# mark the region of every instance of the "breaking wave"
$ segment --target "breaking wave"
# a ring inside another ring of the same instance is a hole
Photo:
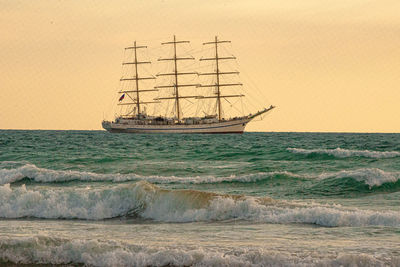
[[[351,178],[359,182],[363,182],[371,188],[374,187],[378,187],[384,184],[389,183],[397,183],[400,178],[400,172],[387,172],[377,168],[360,168],[362,169],[350,170],[343,170],[338,172],[332,173],[323,173],[317,177],[322,180],[335,178],[336,179]]]
[[[400,179],[400,172],[392,172],[386,171],[376,168],[363,168],[352,170],[344,170],[335,172],[316,174],[296,174],[285,171],[261,172],[252,174],[240,175],[234,175],[222,177],[214,176],[196,176],[188,177],[166,176],[146,176],[134,174],[99,174],[90,172],[55,170],[40,168],[31,164],[27,164],[13,169],[0,169],[0,185],[19,182],[28,179],[34,182],[40,182],[53,183],[74,181],[93,182],[102,182],[107,181],[112,182],[145,181],[156,184],[204,184],[227,183],[255,183],[267,181],[271,179],[281,179],[286,181],[293,180],[310,180],[318,183],[325,180],[336,180],[329,186],[340,186],[342,181],[348,178],[369,186],[370,191],[385,184],[393,185],[398,183]]]
[[[366,254],[340,254],[336,256],[316,255],[309,257],[296,253],[276,252],[260,248],[236,248],[228,251],[221,249],[193,248],[187,247],[183,248],[171,247],[156,248],[142,244],[134,245],[114,241],[96,240],[73,240],[43,236],[34,237],[5,237],[0,240],[0,263],[9,262],[16,264],[68,264],[94,266],[328,266],[398,266],[400,262],[400,257],[378,257]]]
[[[26,164],[17,168],[7,169],[0,169],[0,184],[4,184],[17,182],[23,179],[27,178],[36,182],[57,182],[80,181],[112,181],[117,182],[121,181],[138,180],[140,179],[140,176],[134,174],[130,175],[112,174],[99,174],[90,172],[78,171],[66,170],[68,171],[60,170],[55,170],[40,168],[32,164]]]
[[[99,174],[91,172],[55,170],[40,168],[32,164],[26,164],[17,168],[9,169],[0,169],[0,184],[14,183],[27,178],[36,182],[61,182],[78,181],[99,182],[104,181],[119,182],[144,180],[152,183],[163,184],[173,183],[196,184],[231,182],[255,182],[269,178],[279,176],[283,176],[293,178],[301,178],[301,176],[285,171],[277,172],[264,172],[239,176],[233,175],[227,177],[207,176],[184,177],[172,176],[146,176],[134,174]]]
[[[77,188],[79,189],[55,189],[45,188],[33,190],[27,189],[25,185],[13,187],[8,184],[0,186],[0,218],[23,218],[28,217],[58,219],[82,219],[97,220],[117,217],[132,216],[164,222],[182,222],[244,220],[259,223],[301,223],[332,227],[345,226],[367,226],[372,225],[391,226],[400,227],[400,212],[382,212],[367,210],[349,209],[334,205],[325,205],[279,201],[269,198],[259,198],[246,196],[226,195],[190,190],[171,190],[161,189],[154,185],[143,181],[133,184],[119,185],[104,189]]]
[[[380,151],[358,150],[351,150],[339,148],[333,149],[311,149],[291,148],[287,148],[288,151],[293,153],[309,155],[316,154],[328,155],[333,156],[339,158],[358,157],[375,158],[389,158],[400,157],[400,152],[394,151]]]

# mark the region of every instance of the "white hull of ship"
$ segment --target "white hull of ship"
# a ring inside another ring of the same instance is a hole
[[[109,132],[124,133],[202,133],[206,134],[211,133],[243,133],[244,130],[247,124],[252,118],[244,118],[242,119],[232,120],[228,121],[218,122],[206,124],[198,124],[188,125],[184,124],[164,125],[147,125],[125,124],[118,123],[112,122],[103,122],[103,128]]]

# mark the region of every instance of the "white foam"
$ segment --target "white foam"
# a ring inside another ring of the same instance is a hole
[[[380,258],[365,254],[354,254],[324,255],[315,253],[312,257],[296,253],[276,252],[261,248],[236,248],[228,250],[220,248],[216,249],[210,249],[199,247],[192,248],[188,247],[155,247],[143,245],[131,245],[114,241],[92,240],[72,240],[39,236],[33,237],[7,237],[0,239],[0,260],[17,264],[82,264],[90,266],[328,266],[396,266],[400,261],[398,257]]]
[[[26,217],[49,218],[68,218],[91,219],[95,220],[135,214],[144,218],[165,222],[221,221],[234,219],[245,220],[260,223],[303,223],[334,227],[341,226],[365,226],[372,225],[393,226],[400,227],[400,212],[391,211],[381,212],[367,210],[349,209],[338,206],[326,206],[315,204],[300,204],[292,202],[277,201],[269,198],[261,198],[225,195],[189,190],[165,190],[145,182],[139,182],[135,184],[113,186],[106,189],[87,189],[83,188],[73,189],[67,188],[59,189],[43,188],[39,190],[29,190],[24,185],[11,188],[9,184],[0,186],[0,218],[19,218]]]
[[[376,168],[360,168],[362,169],[350,170],[343,170],[338,172],[330,173],[323,173],[317,177],[320,179],[337,178],[343,178],[350,177],[358,181],[363,182],[371,187],[375,186],[379,186],[385,183],[393,183],[397,182],[400,178],[400,172],[386,172],[380,169]]]
[[[301,206],[288,203],[272,203],[267,205],[260,203],[259,199],[251,197],[247,197],[241,200],[236,200],[232,198],[218,197],[213,199],[207,207],[199,209],[181,209],[171,207],[168,202],[154,202],[151,206],[147,207],[141,215],[146,218],[150,218],[158,221],[175,222],[210,221],[218,221],[235,219],[253,221],[259,223],[302,223],[333,227],[344,226],[366,226],[371,225],[400,226],[400,212],[381,212],[353,209],[353,210],[335,206],[307,205]]]
[[[11,169],[0,169],[0,184],[14,183],[23,179],[24,178],[28,178],[36,182],[61,182],[76,181],[105,181],[120,182],[144,180],[153,183],[157,183],[161,184],[172,183],[197,184],[208,183],[235,182],[254,182],[278,175],[284,175],[292,177],[302,177],[300,176],[286,171],[266,172],[236,176],[238,175],[233,175],[225,177],[207,176],[182,177],[172,176],[146,176],[134,174],[99,174],[90,172],[54,170],[42,168],[39,168],[32,164],[26,164],[20,167]]]
[[[132,187],[124,186],[101,190],[77,189],[53,189],[29,190],[23,185],[15,188],[11,188],[9,183],[0,187],[0,217],[5,218],[38,217],[36,218],[70,218],[93,219],[99,219],[110,218],[126,214],[140,204],[131,198],[136,194],[136,187]]]
[[[379,158],[389,158],[400,157],[400,152],[394,151],[381,151],[359,150],[351,150],[339,148],[333,149],[311,149],[291,148],[287,148],[288,151],[294,153],[300,154],[304,154],[306,155],[314,153],[319,154],[325,154],[340,158],[356,157]]]
[[[396,183],[400,178],[400,172],[390,172],[375,168],[362,168],[354,170],[343,170],[338,172],[334,172],[317,174],[295,174],[290,172],[284,171],[263,172],[244,175],[234,175],[222,177],[214,176],[196,176],[188,177],[166,176],[145,176],[134,174],[100,174],[89,172],[54,170],[39,168],[31,164],[26,164],[22,166],[14,169],[0,169],[0,185],[19,181],[25,178],[31,179],[36,182],[59,182],[78,181],[95,182],[108,181],[115,182],[138,181],[145,181],[157,184],[168,184],[172,183],[185,184],[196,184],[219,183],[228,182],[251,183],[264,180],[276,176],[280,175],[293,178],[320,179],[337,178],[339,179],[349,177],[365,183],[371,187],[375,186],[379,186],[385,183]]]

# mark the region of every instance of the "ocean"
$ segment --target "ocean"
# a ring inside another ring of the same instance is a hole
[[[39,131],[1,130],[0,135],[0,265],[41,264],[72,266],[80,265],[97,266],[400,266],[400,134],[304,133],[248,133],[233,135],[170,135],[112,134],[102,131]]]

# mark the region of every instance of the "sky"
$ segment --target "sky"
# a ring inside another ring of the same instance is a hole
[[[218,35],[221,39],[233,41],[229,47],[237,58],[237,65],[247,98],[255,100],[254,109],[273,104],[278,107],[262,120],[251,123],[246,127],[246,131],[359,132],[400,132],[400,0],[269,0],[134,0],[95,1],[91,0],[72,1],[68,0],[0,0],[0,129],[49,129],[72,130],[100,130],[103,118],[112,119],[118,93],[124,49],[135,41],[153,48],[171,39],[174,34],[180,39],[189,40],[195,49]]]

